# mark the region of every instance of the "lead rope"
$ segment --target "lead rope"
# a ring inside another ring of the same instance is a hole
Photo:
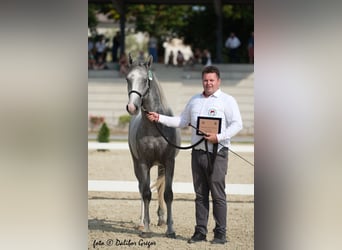
[[[206,152],[209,168],[209,175],[211,175],[213,171],[213,168],[217,154],[218,144],[213,144],[213,151],[212,158],[210,157],[210,153],[208,149],[208,142],[204,137],[194,144],[189,146],[186,146],[184,147],[173,144],[162,132],[158,126],[156,122],[154,122],[155,125],[158,131],[165,140],[172,146],[176,148],[186,150],[186,149],[190,149],[195,147],[205,140],[205,144]]]
[[[190,149],[195,147],[205,140],[204,137],[194,144],[189,146],[180,146],[176,145],[169,140],[162,132],[158,126],[156,122],[154,122],[155,126],[156,127],[158,131],[165,140],[172,146],[179,149],[185,150]]]
[[[205,145],[207,158],[208,162],[209,170],[209,177],[212,174],[214,165],[216,159],[218,147],[218,143],[213,144],[213,149],[212,158],[210,157],[210,153],[208,149],[208,142],[209,141],[205,140]]]
[[[205,143],[207,154],[209,164],[213,164],[215,160],[217,154],[217,150],[218,144],[219,144],[225,147],[225,146],[220,143],[216,144],[213,144],[214,148],[213,149],[213,159],[214,160],[210,161],[210,157],[208,149],[208,145],[207,142],[204,137],[194,144],[192,145],[183,147],[181,146],[176,145],[169,140],[162,132],[159,127],[158,128],[157,122],[154,122],[156,128],[163,138],[172,146],[179,149],[184,150],[190,149],[195,147],[205,140]],[[232,150],[228,147],[228,150],[246,162],[250,165],[254,167],[254,164],[249,161],[237,153]],[[201,131],[190,123],[188,125],[195,129],[203,134],[205,134],[205,133]],[[144,113],[149,113],[142,105],[141,108],[142,109]]]
[[[179,146],[177,145],[172,142],[164,135],[159,127],[158,128],[157,122],[153,122],[156,128],[162,137],[172,146],[178,149],[185,150],[190,149],[195,147],[205,140],[204,137],[194,144],[189,146],[183,146],[185,147]],[[143,100],[142,102],[141,109],[144,113],[148,114],[149,113],[143,106]]]

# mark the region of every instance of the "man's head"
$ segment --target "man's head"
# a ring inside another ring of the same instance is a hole
[[[202,82],[205,96],[209,96],[216,92],[219,89],[221,80],[220,79],[220,72],[218,68],[214,66],[206,66],[202,71]]]

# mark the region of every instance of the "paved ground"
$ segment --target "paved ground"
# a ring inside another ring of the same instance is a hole
[[[186,241],[193,234],[195,220],[194,201],[194,193],[174,192],[173,212],[174,226],[177,237],[176,239],[167,239],[164,234],[166,230],[165,226],[157,226],[157,193],[153,192],[150,207],[152,238],[146,239],[139,238],[139,231],[136,227],[139,221],[140,205],[140,200],[138,192],[110,192],[88,191],[88,249],[116,249],[123,248],[136,249],[149,248],[138,244],[143,242],[152,244],[149,249],[242,249],[254,249],[254,195],[228,195],[228,211],[227,234],[228,243],[223,246],[214,246],[207,242],[190,245]],[[109,180],[118,182],[123,181],[136,182],[129,150],[120,148],[102,152],[95,149],[88,149],[88,179],[105,181]],[[225,183],[232,184],[254,184],[254,168],[232,154],[229,157],[228,172]],[[180,151],[176,159],[174,182],[179,183],[192,183],[190,164],[191,150]],[[208,230],[208,240],[212,239],[213,235],[214,219],[210,211]],[[254,162],[254,152],[238,152],[249,161]],[[155,180],[157,173],[156,168],[152,168],[151,179]],[[94,247],[94,244],[103,242],[102,246],[98,245]],[[120,245],[120,243],[125,244],[125,242],[132,245]]]

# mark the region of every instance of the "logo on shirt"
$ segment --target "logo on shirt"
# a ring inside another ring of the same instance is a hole
[[[216,109],[212,108],[211,107],[208,111],[208,116],[216,116],[217,112]]]

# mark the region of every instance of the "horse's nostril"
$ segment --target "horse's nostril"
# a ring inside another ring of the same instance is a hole
[[[127,113],[134,114],[135,114],[138,108],[135,104],[129,103],[128,105],[127,103],[126,110],[129,112]]]

